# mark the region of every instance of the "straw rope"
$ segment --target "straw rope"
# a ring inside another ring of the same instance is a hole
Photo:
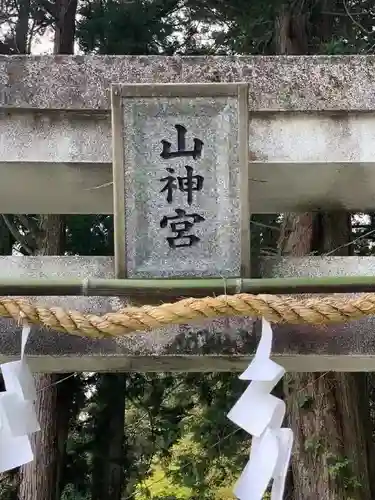
[[[184,324],[199,320],[238,316],[263,317],[269,321],[277,323],[304,324],[324,324],[344,322],[375,314],[375,294],[365,294],[355,297],[336,295],[300,299],[288,296],[239,294],[197,299],[192,298],[184,299],[172,304],[168,303],[157,306],[127,307],[101,316],[66,310],[58,307],[47,307],[35,306],[23,299],[4,297],[0,297],[0,317],[10,317],[16,320],[22,319],[32,324],[39,324],[46,327],[76,335],[91,337],[123,336],[138,331],[146,331],[174,324]]]

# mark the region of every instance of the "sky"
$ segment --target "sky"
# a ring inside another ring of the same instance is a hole
[[[49,28],[43,36],[38,37],[34,37],[31,47],[31,55],[45,55],[53,53],[53,45],[54,33],[53,29]],[[75,44],[75,54],[80,54],[81,52],[79,48],[77,41]]]
[[[31,53],[34,55],[52,54],[53,50],[53,38],[54,34],[52,29],[49,29],[48,32],[41,37],[35,37],[31,45]]]

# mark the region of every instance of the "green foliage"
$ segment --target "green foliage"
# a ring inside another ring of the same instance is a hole
[[[66,245],[67,254],[76,255],[108,256],[113,254],[113,216],[101,215],[80,215],[78,216],[67,216],[66,221],[67,226]]]
[[[148,500],[149,498],[163,500],[190,500],[192,496],[192,491],[190,488],[173,483],[163,470],[160,465],[152,465],[152,472],[148,478],[143,482],[136,486],[134,500]]]
[[[102,54],[116,54],[145,55],[165,53],[174,53],[174,44],[169,40],[175,28],[173,20],[173,14],[178,7],[179,0],[134,0],[127,2],[120,0],[86,0],[82,5],[80,11],[81,18],[77,25],[77,34],[81,49],[87,52],[92,52]]]
[[[17,489],[17,481],[16,472],[15,470],[9,471],[0,475],[0,500],[18,500]]]
[[[248,456],[249,448],[248,437],[234,428],[226,416],[228,410],[244,389],[244,385],[236,375],[218,374],[195,375],[189,374],[184,377],[185,381],[177,397],[192,403],[189,410],[179,424],[180,437],[171,442],[167,453],[158,454],[159,463],[168,479],[178,487],[182,486],[191,492],[189,498],[213,500],[217,498],[226,498],[221,495],[231,487],[237,478]]]
[[[63,492],[61,496],[61,500],[90,500],[90,497],[89,493],[83,494],[78,493],[74,487],[70,484],[68,485],[67,485]]]
[[[304,394],[300,394],[296,397],[298,397],[298,404],[300,408],[306,410],[310,410],[314,401],[313,397],[310,395]]]
[[[361,484],[357,477],[354,476],[352,470],[353,461],[346,457],[342,457],[331,453],[327,453],[328,473],[332,479],[340,479],[343,483],[345,490],[350,494],[361,488]]]
[[[306,452],[310,453],[315,460],[319,454],[320,455],[324,450],[324,444],[323,439],[317,436],[311,436],[306,439],[304,444],[304,448]]]

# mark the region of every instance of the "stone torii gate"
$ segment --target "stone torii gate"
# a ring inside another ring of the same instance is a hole
[[[196,245],[187,259],[176,259],[177,275],[223,276],[223,292],[226,276],[249,275],[249,248],[246,243],[250,213],[271,213],[322,209],[375,210],[375,166],[373,156],[375,133],[375,57],[215,57],[45,56],[41,57],[1,56],[0,61],[0,213],[111,214],[116,206],[116,259],[104,257],[0,257],[0,280],[13,277],[54,278],[112,277],[126,273],[130,278],[172,275],[170,246],[155,239],[156,229],[168,229],[164,209],[169,206],[159,189],[163,186],[147,166],[155,163],[166,178],[175,174],[167,156],[183,143],[172,137],[183,98],[188,100],[186,145],[193,146],[198,160],[200,139],[207,150],[200,159],[210,197],[189,202],[183,208],[200,209],[209,224],[201,230],[203,251]],[[98,371],[232,371],[244,369],[254,351],[259,323],[249,318],[229,318],[197,324],[170,327],[118,339],[88,340],[33,327],[27,351],[31,369],[42,372]],[[374,319],[370,318],[323,329],[306,325],[275,326],[275,358],[290,371],[363,371],[375,369]],[[375,260],[367,257],[308,257],[304,258],[266,258],[260,262],[262,277],[373,276]],[[100,314],[120,307],[120,298],[79,297],[31,297],[30,301]],[[0,320],[0,363],[19,356],[19,344],[13,321]],[[175,191],[186,196],[188,175],[200,176],[199,168],[190,174],[185,163],[184,180],[175,180]],[[198,177],[193,178],[194,195],[201,196]],[[200,163],[189,156],[191,169]],[[142,175],[141,160],[145,162],[147,174]],[[115,167],[115,190],[113,186],[112,160]],[[166,140],[163,157],[160,139]],[[174,84],[166,91],[162,84]],[[122,234],[126,221],[127,235]]]

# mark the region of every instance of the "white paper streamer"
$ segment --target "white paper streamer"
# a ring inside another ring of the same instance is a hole
[[[28,337],[31,329],[29,325],[25,323],[22,330],[21,345],[21,359],[18,361],[11,362],[0,365],[5,385],[6,391],[0,394],[0,473],[25,464],[33,460],[34,456],[32,450],[29,435],[40,430],[34,406],[37,395],[34,380],[24,356],[24,352]]]
[[[1,473],[31,462],[34,458],[29,437],[27,435],[23,436],[15,437],[10,436],[9,433],[0,430],[0,473]]]
[[[253,436],[249,460],[235,487],[234,493],[239,500],[262,500],[263,496],[272,480],[271,500],[283,500],[286,477],[290,460],[293,441],[293,433],[291,429],[281,428],[286,410],[285,402],[270,394],[272,390],[285,374],[285,369],[270,359],[272,344],[272,329],[270,324],[263,318],[262,323],[262,335],[254,359],[247,369],[240,375],[240,379],[253,381],[228,414],[228,418],[240,427]]]
[[[17,437],[39,431],[40,427],[37,419],[33,401],[27,400],[23,400],[18,394],[6,392],[0,393],[0,406],[1,422],[6,431],[10,433],[13,437]]]
[[[17,361],[6,363],[0,365],[2,372],[5,385],[6,391],[16,393],[24,399],[35,401],[37,396],[33,377],[28,366],[24,356],[24,352],[28,337],[30,333],[31,329],[29,325],[25,325],[22,330],[21,343],[21,359]]]

